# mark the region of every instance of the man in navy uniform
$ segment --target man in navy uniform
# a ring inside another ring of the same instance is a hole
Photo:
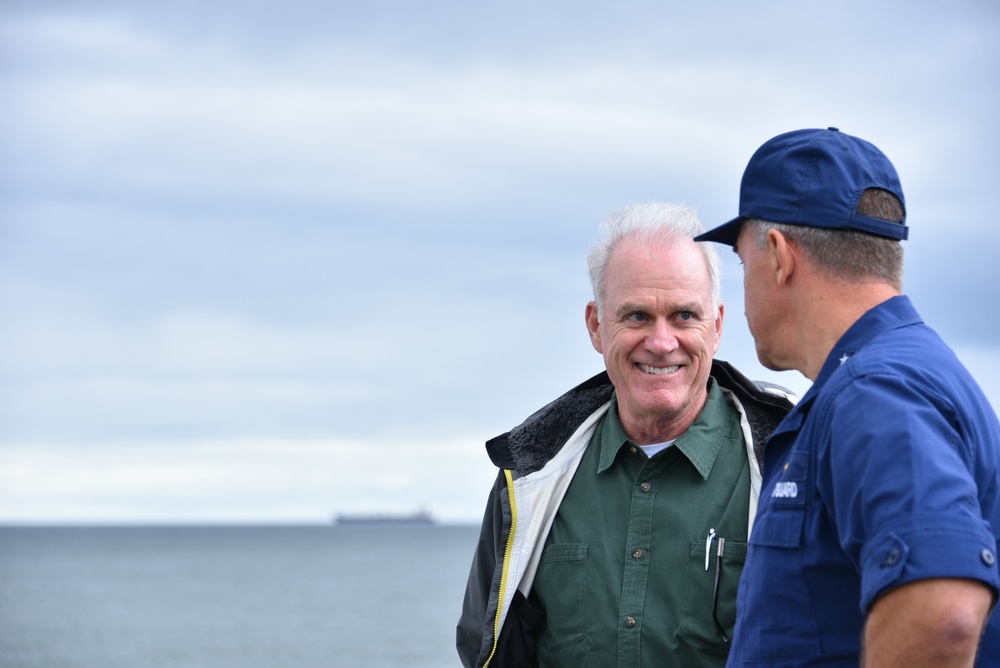
[[[1000,619],[987,620],[999,588],[995,531],[1000,530],[1000,425],[992,407],[957,357],[922,320],[902,290],[903,240],[907,238],[905,203],[897,172],[886,156],[871,143],[833,129],[792,131],[769,140],[752,157],[743,175],[738,217],[696,238],[731,245],[743,263],[746,315],[761,364],[773,370],[797,369],[814,383],[766,444],[763,490],[738,597],[738,617],[729,666],[971,666],[1000,666]]]

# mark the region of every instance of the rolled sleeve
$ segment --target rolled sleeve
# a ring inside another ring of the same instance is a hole
[[[952,405],[895,374],[873,374],[854,379],[838,394],[829,424],[832,438],[820,453],[819,485],[825,497],[832,500],[841,546],[854,559],[861,576],[860,607],[865,613],[880,594],[909,582],[937,578],[962,578],[983,581],[997,596],[1000,582],[996,561],[997,543],[989,523],[984,520],[973,472],[975,455],[957,432],[958,419]],[[857,406],[867,406],[867,411],[851,410]]]
[[[995,600],[1000,589],[1000,572],[997,565],[997,543],[987,523],[966,517],[943,513],[929,513],[906,517],[881,531],[868,542],[861,555],[861,612],[866,613],[876,598],[885,592],[910,582],[936,578],[957,578],[978,580],[990,587]]]

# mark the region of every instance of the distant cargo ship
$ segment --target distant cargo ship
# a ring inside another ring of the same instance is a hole
[[[435,520],[429,512],[422,510],[413,513],[403,514],[337,514],[334,519],[334,524],[342,526],[348,525],[435,525]]]

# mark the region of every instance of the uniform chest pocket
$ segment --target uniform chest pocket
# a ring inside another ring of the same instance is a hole
[[[745,660],[767,664],[781,661],[783,665],[806,665],[819,655],[818,625],[802,565],[802,554],[805,542],[806,514],[812,487],[808,474],[808,452],[793,452],[782,468],[778,480],[765,488],[762,508],[753,526],[749,541],[755,568],[746,583],[746,599],[752,600],[757,614],[746,614],[742,628]]]
[[[782,469],[780,477],[774,485],[767,488],[768,499],[766,510],[759,515],[751,531],[750,544],[770,547],[793,548],[801,545],[808,492],[810,485],[808,478],[808,453],[797,451],[792,453]]]
[[[804,505],[794,506],[777,506],[773,504],[767,513],[759,517],[752,530],[750,544],[769,547],[786,548],[795,548],[801,545],[802,540],[805,509]]]

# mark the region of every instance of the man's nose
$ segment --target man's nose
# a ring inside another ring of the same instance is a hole
[[[653,325],[645,341],[646,349],[653,353],[660,355],[671,352],[677,348],[677,339],[675,331],[667,321],[657,321]]]

